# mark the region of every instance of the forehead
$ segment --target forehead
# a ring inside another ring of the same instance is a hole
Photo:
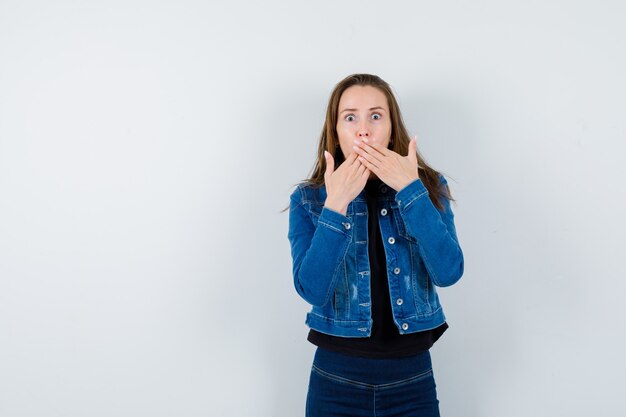
[[[356,85],[348,88],[342,94],[339,103],[339,110],[347,107],[351,107],[355,108],[360,107],[372,107],[379,106],[387,109],[387,100],[385,94],[377,88],[372,86],[364,86]]]

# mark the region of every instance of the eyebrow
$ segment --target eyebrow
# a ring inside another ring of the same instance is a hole
[[[348,108],[350,109],[345,109],[340,112],[340,114],[347,111],[356,111],[359,109]],[[379,109],[384,111],[385,109],[379,106],[375,107],[373,107],[368,110],[372,111],[371,110]]]

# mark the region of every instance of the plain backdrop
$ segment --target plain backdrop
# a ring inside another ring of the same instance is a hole
[[[622,1],[262,1],[4,1],[0,1],[0,417],[196,416],[302,417],[314,347],[306,339],[305,314],[310,308],[293,287],[286,206],[294,184],[308,176],[313,165],[328,97],[335,84],[350,73],[373,72],[392,84],[407,124],[427,162],[446,175],[456,201],[452,206],[466,271],[457,285],[439,290],[450,328],[431,350],[443,417],[625,416],[624,400],[626,297],[625,235],[626,69],[626,7]]]

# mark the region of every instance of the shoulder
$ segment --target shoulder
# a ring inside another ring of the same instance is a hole
[[[317,184],[308,181],[304,181],[297,183],[295,188],[291,194],[291,201],[316,201],[320,199],[320,197],[325,196],[325,185],[321,184]]]

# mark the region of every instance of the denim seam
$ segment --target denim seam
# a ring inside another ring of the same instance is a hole
[[[323,221],[318,221],[318,223],[323,225],[340,233],[351,238],[351,236],[340,229],[330,224]]]
[[[347,313],[346,317],[350,317],[351,309],[351,305],[350,284],[348,278],[347,268],[346,265],[345,259],[344,257],[344,262],[342,262],[343,268],[343,273],[344,281],[346,288],[345,302]]]
[[[390,383],[376,385],[380,389],[387,389],[396,387],[400,386],[422,379],[430,374],[432,374],[432,368],[429,368],[429,369],[419,374],[409,378],[403,380]]]
[[[341,259],[345,259],[345,257],[350,246],[350,242],[352,239],[352,237],[348,235],[346,236],[349,238],[345,245],[345,248],[341,257]],[[325,297],[325,304],[331,299],[329,298],[334,291],[334,286],[330,285],[327,291],[327,293]],[[334,274],[335,275],[333,276],[338,275],[339,269],[341,265],[342,261],[335,269]],[[336,286],[336,280],[332,280],[334,281],[334,285]],[[323,222],[320,223],[324,224]]]
[[[364,320],[340,320],[332,319],[328,317],[318,314],[312,311],[309,314],[317,316],[326,321],[334,323],[359,323],[363,321]]]
[[[403,210],[405,210],[415,201],[423,196],[428,194],[428,190],[426,190],[416,196],[408,201],[405,205],[402,206]]]
[[[354,380],[330,373],[319,368],[313,364],[312,366],[312,370],[329,379],[335,380],[335,381],[351,385],[358,386],[365,388],[376,389],[386,389],[395,387],[403,385],[423,378],[427,376],[432,373],[432,367],[418,374],[402,380],[396,381],[390,383],[378,384],[371,384]]]
[[[312,370],[322,376],[335,381],[346,384],[364,388],[373,389],[377,386],[370,384],[356,381],[326,372],[312,364]]]
[[[351,323],[360,323],[364,320],[341,320],[333,319],[329,317],[319,314],[311,310],[308,314],[319,317],[321,320],[330,324],[337,325],[345,326]],[[402,320],[409,320],[414,319],[419,321],[421,319],[428,318],[438,313],[444,308],[440,305],[435,309],[429,312],[420,314],[419,313],[401,317]],[[442,323],[438,323],[434,328],[438,327]],[[422,329],[425,330],[430,330],[428,329]]]
[[[301,186],[298,187],[298,188],[300,192],[300,198],[301,202],[305,203],[306,201],[306,195],[305,197],[304,192]]]
[[[377,410],[376,405],[376,395],[377,393],[375,389],[374,392],[374,405],[373,407],[374,417],[377,417],[376,408]]]
[[[420,248],[422,248],[421,253],[425,265],[430,275],[432,275],[432,276],[433,281],[436,285],[439,280],[433,269],[431,264],[423,249],[423,244],[422,246],[420,242]]]
[[[410,242],[414,242],[413,243],[417,241],[417,239],[409,234],[407,230],[405,222],[402,216],[402,210],[398,208],[398,214],[396,217],[394,214],[394,224],[395,224],[399,234],[401,236]]]
[[[416,267],[414,264],[414,255],[413,251],[414,251],[413,245],[409,245],[409,250],[411,261],[412,274],[411,279],[413,293],[412,295],[413,301],[417,315],[421,315],[421,309],[418,304],[416,298],[418,294],[417,281],[417,276]]]
[[[441,304],[437,309],[433,310],[431,308],[431,311],[426,314],[416,314],[408,316],[404,316],[403,319],[409,319],[414,318],[416,319],[423,318],[435,315],[437,313],[442,309],[442,308]]]

